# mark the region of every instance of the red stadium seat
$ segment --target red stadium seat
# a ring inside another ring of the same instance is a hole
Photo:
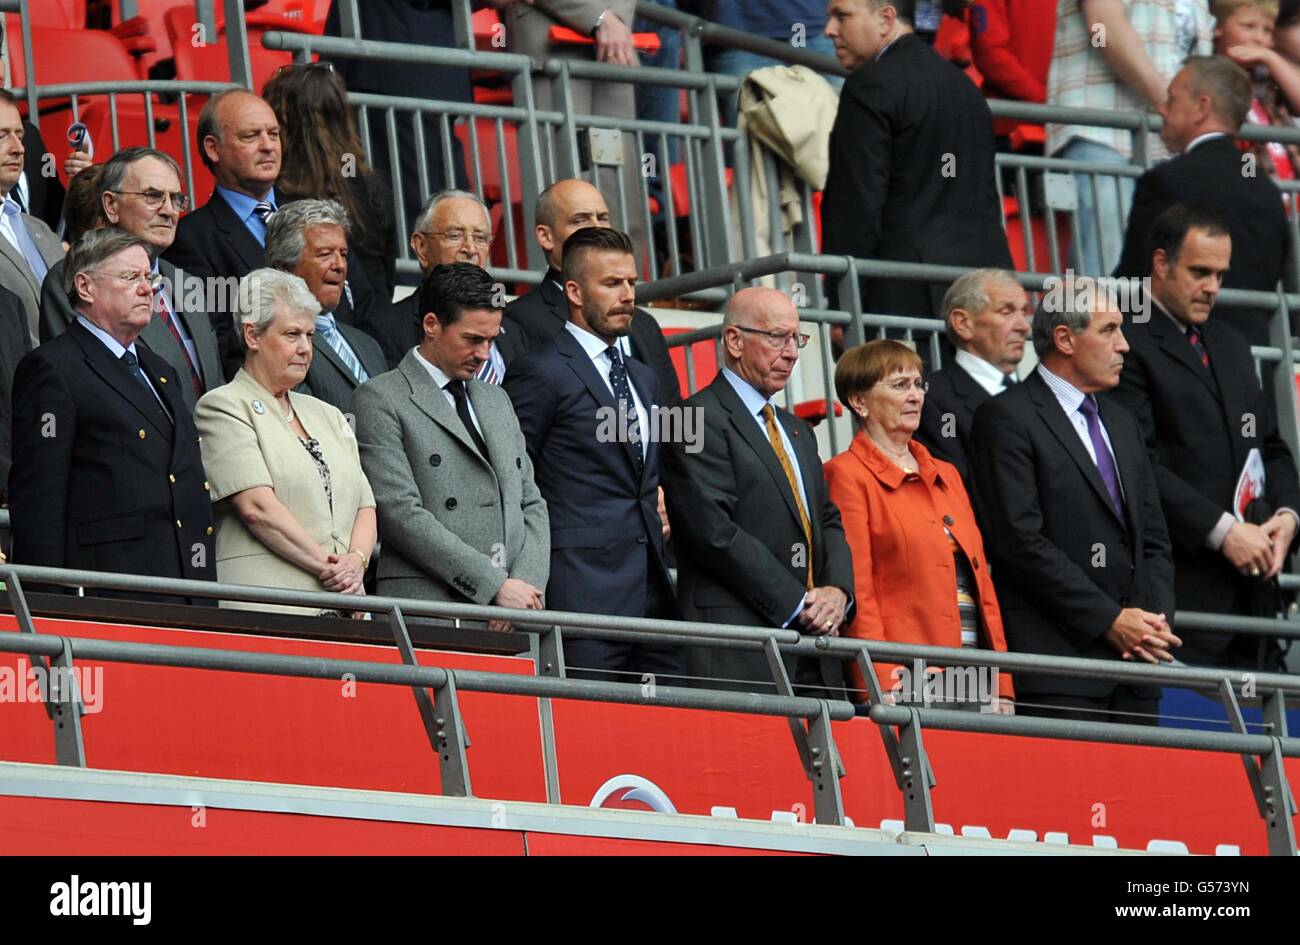
[[[77,29],[86,27],[87,0],[35,0],[29,4],[29,14],[30,24],[34,28]],[[18,13],[6,14],[6,34],[9,44],[12,48],[20,34],[20,19]],[[22,46],[18,40],[17,45]]]
[[[1023,224],[1020,217],[1018,202],[1014,196],[1006,195],[1003,200],[1007,241],[1017,271],[1024,272],[1031,271],[1025,247]],[[1046,220],[1042,214],[1032,214],[1030,219],[1034,252],[1035,270],[1041,272],[1052,271],[1052,265]],[[1069,216],[1063,213],[1057,215],[1057,238],[1062,266],[1066,265],[1071,242]]]
[[[719,372],[716,341],[712,338],[692,343],[689,347],[693,362],[696,391],[702,389],[712,382]],[[681,346],[669,347],[670,357],[679,380],[681,394],[684,398],[690,396],[686,366],[687,349]],[[677,327],[664,327],[663,332],[666,337],[689,332],[696,329]]]
[[[84,29],[32,28],[33,55],[36,62],[35,81],[37,85],[49,85],[109,81],[135,81],[139,78],[136,66],[122,41],[108,32]],[[25,86],[29,80],[20,42],[9,46],[11,87]],[[70,100],[64,98],[43,100],[39,106],[43,112],[66,106]],[[78,99],[82,105],[94,100],[94,96],[83,96]]]
[[[177,80],[230,82],[229,54],[223,21],[218,17],[216,36],[199,45],[193,44],[195,21],[192,7],[183,6],[167,9],[164,18],[174,57]],[[253,87],[260,90],[279,68],[294,61],[291,53],[266,49],[261,45],[260,34],[270,30],[295,30],[304,22],[282,16],[266,17],[248,14],[249,49]]]
[[[492,203],[503,199],[502,177],[498,155],[496,124],[493,119],[475,118],[480,152],[480,160],[483,179],[482,189],[486,202]],[[512,201],[517,205],[522,201],[522,186],[518,158],[517,127],[507,120],[503,125],[504,147]],[[468,122],[462,121],[453,125],[453,129],[464,150],[466,167],[470,178],[471,188],[477,186]]]

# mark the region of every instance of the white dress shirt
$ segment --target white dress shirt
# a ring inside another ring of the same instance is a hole
[[[955,363],[966,371],[979,386],[992,396],[996,396],[1005,390],[1004,382],[1006,377],[995,365],[979,357],[964,350],[958,349],[954,359]]]
[[[124,354],[129,350],[138,360],[138,353],[134,342],[128,346],[123,346],[118,340],[88,319],[84,315],[78,314],[77,321],[109,349],[114,358],[120,361]],[[141,372],[158,402],[170,417],[170,413],[158,392],[148,374],[141,364]]]
[[[1093,462],[1097,464],[1097,456],[1088,431],[1087,418],[1080,408],[1087,395],[1067,381],[1054,374],[1040,361],[1037,369],[1054,394],[1071,425],[1075,430]],[[1122,495],[1126,492],[1119,470],[1119,465],[1114,456],[1113,449],[1104,421],[1099,417],[1099,425],[1105,445],[1110,453],[1116,472]]]
[[[612,397],[614,393],[610,379],[611,362],[607,350],[611,345],[592,333],[577,326],[572,322],[565,322],[565,329],[576,339],[590,359]],[[649,415],[631,379],[631,375],[628,371],[628,385],[632,396],[638,427],[641,432],[641,448],[643,463],[647,455],[650,432]],[[627,352],[620,347],[626,372]],[[616,344],[625,340],[626,336],[616,339]]]
[[[446,388],[447,384],[453,379],[447,375],[439,368],[424,358],[419,348],[413,349],[417,360],[428,372],[449,404],[455,409],[455,398]],[[470,415],[480,436],[483,436],[482,428],[475,411],[471,400],[468,396],[468,386],[466,401]]]

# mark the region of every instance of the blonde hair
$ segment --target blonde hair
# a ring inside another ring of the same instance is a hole
[[[1216,22],[1220,24],[1242,9],[1255,9],[1266,13],[1276,19],[1279,9],[1278,0],[1211,0],[1210,7]]]

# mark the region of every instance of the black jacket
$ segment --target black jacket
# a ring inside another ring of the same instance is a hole
[[[372,309],[368,332],[379,342],[390,369],[395,368],[405,356],[424,336],[419,310],[419,290],[386,307],[376,306]],[[498,349],[508,368],[514,360],[527,352],[528,342],[521,327],[508,315],[503,314],[501,329],[496,341]]]
[[[29,122],[23,121],[25,154],[24,163],[28,193],[26,212],[46,223],[55,233],[59,232],[66,191],[59,177],[46,175],[46,148],[37,126]],[[61,165],[63,153],[50,155]]]
[[[557,271],[549,268],[540,284],[532,291],[516,299],[505,308],[506,316],[521,327],[530,350],[540,347],[560,333],[569,318],[569,306],[563,292],[556,284],[561,277]],[[681,403],[680,383],[668,352],[663,332],[654,316],[639,307],[632,320],[630,337],[632,357],[651,367],[655,373],[662,402],[666,407]]]
[[[684,403],[686,412],[702,418],[702,428],[694,445],[684,436],[665,449],[664,490],[678,561],[678,597],[684,620],[778,628],[788,621],[805,594],[806,561],[805,539],[792,490],[768,438],[722,373],[709,385]],[[812,426],[780,408],[775,414],[788,435],[808,498],[808,514],[812,529],[814,584],[842,588],[852,598],[854,587],[853,563],[838,509],[830,499]],[[692,647],[692,672],[713,677],[769,683],[759,690],[770,692],[771,676],[762,653]],[[841,667],[828,660],[814,672],[827,687],[835,687]],[[807,667],[787,670],[808,679]],[[844,622],[852,620],[852,606]]]
[[[1257,381],[1252,358],[1244,338],[1216,314],[1202,326],[1202,341],[1211,363],[1205,368],[1184,334],[1166,313],[1153,304],[1149,319],[1141,323],[1127,319],[1123,330],[1130,346],[1119,387],[1108,395],[1136,416],[1153,463],[1173,549],[1178,607],[1185,610],[1273,617],[1280,606],[1275,582],[1266,584],[1241,576],[1221,553],[1206,548],[1206,539],[1224,512],[1231,511],[1236,483],[1252,447],[1260,450],[1265,470],[1265,494],[1251,513],[1261,521],[1281,506],[1300,511],[1300,483],[1292,453],[1279,434],[1270,401]],[[1258,656],[1258,646],[1243,644],[1230,655],[1231,635],[1205,631],[1177,630],[1185,645],[1177,655],[1186,662],[1233,666],[1246,652]]]
[[[830,161],[822,208],[824,252],[828,254],[934,264],[1012,268],[995,182],[993,120],[982,94],[961,70],[935,53],[922,39],[910,34],[899,37],[878,60],[862,65],[845,82],[830,140]],[[891,280],[864,280],[863,312],[932,316],[938,311],[946,286]]]
[[[91,332],[74,322],[65,333],[31,352],[20,363],[14,380],[13,465],[8,478],[15,561],[25,564],[192,579],[216,579],[211,504],[195,425],[180,399],[177,372],[145,347],[136,345],[139,362],[175,421],[169,421],[156,400]],[[103,592],[102,596],[135,596],[140,594]]]
[[[551,562],[545,602],[553,610],[643,617],[656,615],[647,610],[651,567],[657,568],[662,586],[672,587],[665,561],[661,522],[658,514],[659,444],[648,428],[642,431],[647,451],[639,474],[633,451],[641,448],[610,432],[619,432],[616,401],[587,353],[570,333],[563,330],[550,342],[511,364],[502,385],[510,396],[533,463],[535,481],[547,503],[551,540]],[[634,359],[626,359],[627,378],[648,413],[657,401],[657,386],[652,369]],[[654,426],[653,416],[646,417],[650,428]]]
[[[921,422],[915,436],[937,458],[952,463],[970,490],[969,460],[970,434],[976,409],[991,396],[966,370],[954,361],[950,361],[946,366],[928,376],[930,386],[924,401]]]
[[[1232,244],[1231,266],[1222,287],[1273,292],[1284,273],[1289,241],[1281,191],[1262,168],[1253,177],[1244,174],[1243,153],[1236,148],[1233,137],[1214,138],[1147,171],[1137,180],[1120,262],[1114,274],[1139,278],[1150,274],[1151,259],[1146,250],[1150,231],[1158,215],[1175,203],[1206,204],[1219,210],[1228,220]],[[1252,345],[1269,345],[1268,322],[1271,310],[1233,308],[1221,308],[1214,319],[1234,325]]]
[[[12,397],[13,381],[18,364],[31,347],[30,336],[26,327],[26,315],[18,296],[0,286],[0,499],[7,488],[12,455]]]
[[[1120,521],[1094,463],[1049,386],[1037,370],[1023,382],[984,403],[976,413],[971,439],[971,458],[977,511],[997,590],[1009,650],[1072,657],[1120,660],[1120,655],[1104,637],[1122,608],[1138,607],[1174,618],[1174,568],[1156,480],[1136,420],[1125,410],[1107,399],[1100,402],[1100,418],[1109,436],[1125,499],[1126,520]],[[1115,681],[1015,674],[1017,692],[1103,697],[1113,693]],[[1136,687],[1153,696],[1156,688]]]

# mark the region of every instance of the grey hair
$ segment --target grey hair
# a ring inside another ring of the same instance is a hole
[[[97,201],[102,207],[102,199],[105,193],[111,192],[118,193],[124,185],[131,167],[143,159],[154,158],[166,164],[176,175],[178,181],[182,180],[181,170],[175,159],[168,154],[155,148],[137,146],[123,149],[107,160],[102,167],[96,189]]]
[[[305,313],[314,318],[321,312],[321,306],[301,277],[278,269],[262,268],[251,272],[240,279],[233,312],[236,332],[240,345],[244,344],[243,325],[253,325],[255,337],[264,335],[278,315],[284,310]]]
[[[431,224],[439,205],[446,200],[455,199],[464,199],[473,201],[481,207],[490,225],[491,217],[490,212],[485,202],[478,196],[472,192],[456,189],[445,189],[435,193],[429,197],[415,221],[412,234],[425,232]]]
[[[346,209],[338,202],[331,199],[304,199],[290,202],[276,210],[267,226],[264,256],[267,267],[287,271],[299,265],[305,244],[304,231],[313,226],[332,224],[342,227],[346,236],[350,231],[350,225]]]
[[[84,302],[76,290],[76,275],[92,270],[105,260],[131,247],[138,246],[144,249],[152,262],[151,247],[141,238],[115,227],[101,227],[85,232],[70,249],[66,257],[62,278],[62,285],[71,306],[75,309]]]
[[[942,301],[941,312],[948,338],[956,346],[960,347],[960,340],[953,331],[949,320],[952,312],[959,309],[974,314],[984,311],[990,304],[988,288],[990,284],[999,283],[1020,285],[1013,272],[997,268],[982,268],[969,271],[954,281],[947,291]]]
[[[1114,285],[1109,280],[1085,276],[1073,276],[1067,280],[1050,279],[1032,320],[1031,335],[1034,348],[1040,361],[1054,349],[1054,330],[1060,326],[1067,326],[1073,334],[1081,334],[1089,328],[1095,311],[1119,311]]]

